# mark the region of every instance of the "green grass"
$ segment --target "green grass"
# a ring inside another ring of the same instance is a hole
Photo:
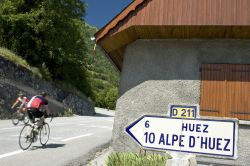
[[[74,114],[73,110],[70,108],[67,109],[63,112],[58,114],[57,116],[62,117],[72,117]]]
[[[20,56],[17,55],[13,52],[5,48],[1,47],[0,48],[0,56],[1,56],[6,59],[12,62],[17,65],[21,66],[25,68],[40,78],[44,78],[45,79],[43,74],[42,73],[38,68],[30,66],[28,62]],[[64,90],[72,93],[84,99],[87,99],[87,97],[73,86],[69,84],[62,82],[57,81],[53,81],[57,87]],[[51,81],[50,79],[49,81]]]
[[[129,153],[121,152],[119,153],[113,153],[109,156],[107,161],[106,164],[108,166],[165,166],[166,164],[167,159],[171,157],[165,156],[149,154],[151,155],[141,155],[133,153]]]
[[[25,60],[21,57],[17,55],[11,51],[5,48],[0,47],[0,56],[1,56],[10,61],[27,69],[30,71],[34,74],[41,78],[42,78],[42,74],[41,74],[39,69],[34,67],[32,67],[28,64],[26,60]]]

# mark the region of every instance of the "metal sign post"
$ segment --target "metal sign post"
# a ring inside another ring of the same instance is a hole
[[[200,117],[199,111],[200,112],[198,104],[174,104],[170,103],[169,106],[169,110],[167,114],[168,117],[176,118],[191,119],[201,118]],[[168,160],[166,165],[172,165],[170,166],[179,165],[185,165],[196,166],[197,164],[196,159],[196,155],[192,153],[188,153],[172,151],[167,151],[168,154],[172,156],[172,157],[173,158]]]

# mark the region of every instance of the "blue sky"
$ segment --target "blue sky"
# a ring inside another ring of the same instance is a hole
[[[101,28],[105,25],[121,11],[129,4],[130,4],[132,0],[85,0],[85,1],[87,5],[87,12],[85,17],[85,21],[89,24],[98,27],[96,28]]]

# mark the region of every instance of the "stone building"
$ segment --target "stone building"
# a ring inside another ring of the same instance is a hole
[[[120,151],[138,151],[138,145],[124,132],[124,128],[143,114],[154,114],[166,115],[169,103],[177,103],[200,104],[200,116],[230,117],[239,118],[240,122],[246,124],[250,118],[250,39],[250,0],[135,0],[95,34],[97,44],[101,47],[111,61],[121,73],[121,78],[119,92],[119,96],[116,107],[116,114],[113,132],[112,144],[115,150]],[[216,163],[243,165],[250,162],[249,156],[250,154],[246,138],[250,132],[248,126],[240,125],[239,136],[239,159],[233,162],[224,160],[212,161]]]

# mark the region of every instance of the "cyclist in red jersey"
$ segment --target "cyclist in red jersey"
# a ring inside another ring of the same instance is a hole
[[[30,100],[26,97],[25,96],[24,94],[20,93],[17,95],[19,96],[16,100],[11,107],[11,109],[13,109],[19,104],[18,108],[19,107],[18,111],[21,113],[25,113],[26,112],[26,108],[27,104],[29,101]]]
[[[40,118],[38,126],[42,125],[42,122],[43,124],[45,118],[47,117],[49,112],[48,105],[48,100],[46,99],[47,93],[43,92],[41,94],[34,96],[31,99],[28,103],[27,106],[27,110],[29,118],[34,124],[35,122],[35,118]],[[41,110],[41,107],[44,107],[45,110]]]

